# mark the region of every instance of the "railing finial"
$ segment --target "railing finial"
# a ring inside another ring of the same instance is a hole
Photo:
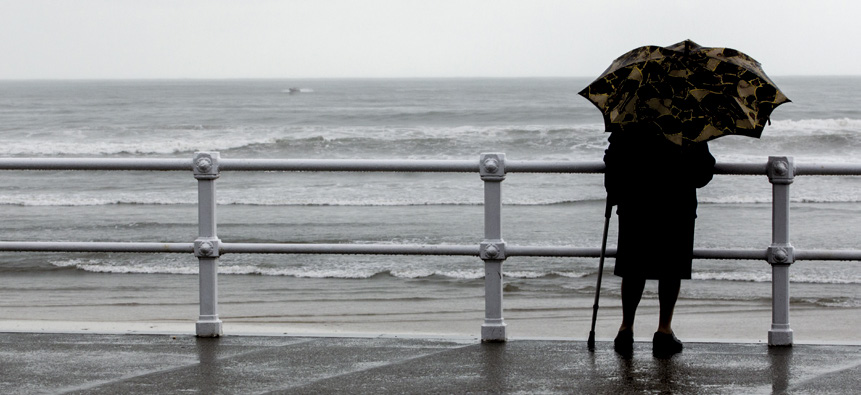
[[[776,156],[769,156],[767,164],[767,173],[770,183],[775,184],[790,184],[794,181],[795,171],[795,165],[792,157]]]
[[[196,179],[217,179],[219,176],[219,162],[220,156],[219,152],[196,152],[193,160],[194,170],[194,175]]]
[[[503,181],[506,175],[505,162],[505,153],[482,153],[480,157],[480,176],[483,181]]]

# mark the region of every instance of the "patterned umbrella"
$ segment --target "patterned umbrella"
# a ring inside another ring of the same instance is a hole
[[[632,123],[647,129],[655,130],[671,141],[681,146],[710,140],[728,134],[737,134],[759,138],[774,108],[783,103],[790,101],[765,74],[759,62],[739,51],[727,48],[702,47],[688,39],[668,47],[648,46],[637,48],[616,59],[602,75],[579,93],[601,110],[608,128],[613,124],[623,128]]]

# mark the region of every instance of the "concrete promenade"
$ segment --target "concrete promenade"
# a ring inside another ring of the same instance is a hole
[[[588,351],[584,341],[562,340],[512,340],[506,343],[483,344],[472,338],[236,336],[209,339],[183,335],[0,333],[0,394],[71,393],[92,394],[159,393],[244,394],[263,393],[577,393],[697,393],[793,393],[841,394],[861,391],[861,345],[797,345],[785,348],[770,348],[764,344],[716,343],[686,343],[685,352],[667,359],[653,357],[650,342],[637,342],[633,358],[620,358],[612,349],[612,343],[599,341],[595,352]]]

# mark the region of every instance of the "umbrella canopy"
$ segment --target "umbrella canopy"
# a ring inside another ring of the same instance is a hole
[[[790,101],[764,73],[759,62],[735,49],[702,47],[688,39],[668,47],[648,46],[637,48],[617,58],[602,75],[579,93],[601,110],[608,128],[614,124],[623,128],[632,123],[658,132],[671,141],[682,146],[692,143],[704,142],[727,134],[737,134],[759,138],[775,106]]]

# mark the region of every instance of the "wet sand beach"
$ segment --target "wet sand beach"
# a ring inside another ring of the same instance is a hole
[[[225,276],[220,277],[220,312],[225,335],[254,334],[273,335],[292,334],[342,335],[349,334],[382,334],[412,336],[447,336],[479,338],[484,313],[482,281],[473,281],[457,287],[425,279],[406,284],[400,279],[317,279],[267,276]],[[27,332],[155,333],[193,334],[198,313],[196,276],[78,273],[71,275],[9,275],[0,280],[0,331]],[[521,292],[512,290],[504,295],[504,314],[509,338],[554,338],[585,340],[589,332],[593,300],[583,296]],[[681,339],[688,341],[706,341],[766,343],[771,321],[771,307],[767,301],[718,302],[682,299],[676,309],[674,328]],[[790,321],[796,343],[836,343],[861,344],[861,308],[831,308],[795,303],[791,306]],[[610,275],[605,284],[596,332],[599,339],[613,339],[621,316],[619,299],[610,290],[618,285]],[[637,341],[649,341],[657,322],[657,300],[647,292],[637,316],[636,335]],[[682,287],[697,287],[697,281],[689,281]]]

